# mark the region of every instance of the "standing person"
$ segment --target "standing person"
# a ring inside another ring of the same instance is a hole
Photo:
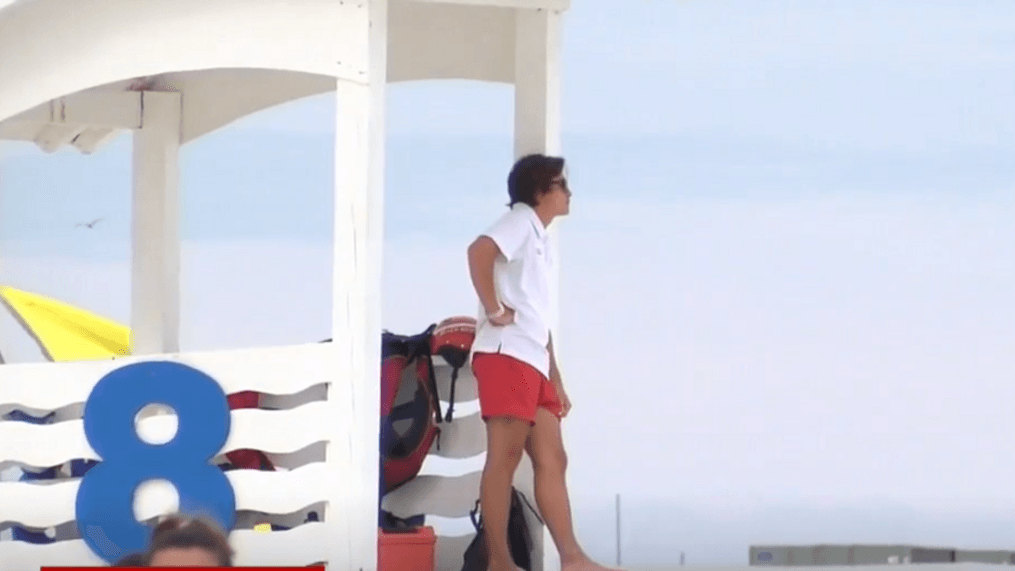
[[[509,210],[468,247],[470,275],[481,305],[473,351],[472,368],[477,381],[481,412],[487,431],[487,455],[481,483],[481,499],[489,560],[488,571],[516,571],[510,552],[507,532],[513,476],[524,452],[528,452],[533,464],[536,501],[559,553],[563,571],[605,571],[585,554],[575,539],[565,477],[566,457],[559,425],[571,406],[556,364],[549,327],[551,307],[550,278],[553,265],[547,227],[556,217],[568,214],[571,194],[564,175],[565,160],[536,153],[519,159],[508,176]]]

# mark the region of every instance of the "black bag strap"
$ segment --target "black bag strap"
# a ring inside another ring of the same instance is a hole
[[[532,505],[529,501],[525,494],[513,487],[513,493],[520,497],[523,502],[535,516],[537,520],[541,525],[546,525],[538,512]]]
[[[426,360],[428,379],[421,379],[429,387],[431,395],[431,402],[434,408],[437,423],[441,423],[443,418],[430,347],[433,334],[437,327],[436,322],[420,333],[410,336],[397,335],[385,330],[382,334],[382,359],[394,355],[402,355],[406,357],[405,365],[407,369],[418,357]]]
[[[427,364],[427,369],[429,378],[428,383],[430,387],[433,402],[436,413],[436,421],[439,425],[442,421],[441,405],[439,397],[435,371],[432,356],[428,352],[425,356]]]
[[[436,376],[431,351],[431,339],[438,324],[434,323],[429,326],[424,332],[414,336],[409,339],[410,349],[406,365],[407,366],[413,362],[417,358],[423,358],[426,360],[428,379],[425,380],[430,388],[431,396],[436,416],[436,421],[438,424],[442,422],[443,418],[436,380]]]
[[[477,533],[482,531],[482,520],[481,516],[476,517],[479,513],[480,507],[480,500],[476,500],[474,509],[470,511],[470,518],[474,526],[477,531]]]
[[[450,423],[453,419],[453,415],[455,399],[455,394],[459,370],[458,366],[452,369],[450,388],[450,395],[447,413],[445,420]]]
[[[524,493],[520,491],[516,488],[512,486],[512,496],[520,498],[521,502],[531,511],[541,525],[546,525],[538,511],[532,505]],[[480,512],[481,500],[477,499],[474,507],[469,513],[471,521],[478,532],[482,530],[482,517]]]

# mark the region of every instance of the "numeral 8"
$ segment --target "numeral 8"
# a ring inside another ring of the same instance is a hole
[[[134,518],[133,505],[136,489],[146,481],[160,478],[171,482],[179,494],[180,512],[211,517],[228,531],[235,524],[235,494],[225,474],[209,462],[224,446],[229,433],[230,414],[225,392],[211,377],[193,368],[178,363],[157,361],[132,364],[110,372],[95,385],[84,406],[84,429],[88,442],[103,460],[83,476],[76,500],[76,519],[81,536],[93,551],[110,563],[126,554],[145,550],[151,531]],[[154,445],[142,441],[135,428],[135,417],[144,406],[158,403],[174,408],[178,420],[176,436],[166,444]]]

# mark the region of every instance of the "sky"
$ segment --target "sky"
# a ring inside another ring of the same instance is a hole
[[[574,192],[571,216],[559,222],[562,253],[561,362],[574,410],[565,424],[578,533],[603,559],[613,557],[614,494],[623,495],[625,563],[674,563],[678,556],[662,548],[672,540],[693,564],[743,564],[750,543],[920,542],[1005,549],[1015,503],[1011,403],[1015,398],[1015,114],[1015,4],[999,1],[802,1],[580,0],[564,18],[563,145]],[[183,345],[189,350],[313,342],[330,336],[334,97],[325,94],[267,110],[189,144],[183,149]],[[448,316],[475,311],[464,254],[466,245],[502,211],[511,156],[512,88],[457,81],[390,86],[383,307],[385,328],[409,334]],[[92,157],[65,150],[52,156],[24,143],[0,143],[0,282],[42,292],[126,322],[129,317],[130,138],[125,135]],[[0,351],[13,361],[39,359],[11,322],[0,319]],[[73,225],[101,217],[105,219],[91,231]]]

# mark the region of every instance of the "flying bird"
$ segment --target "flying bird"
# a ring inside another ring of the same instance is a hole
[[[95,225],[104,219],[100,218],[88,223],[80,223],[75,226],[76,227],[81,227],[83,226],[89,228],[89,229],[94,228]]]

